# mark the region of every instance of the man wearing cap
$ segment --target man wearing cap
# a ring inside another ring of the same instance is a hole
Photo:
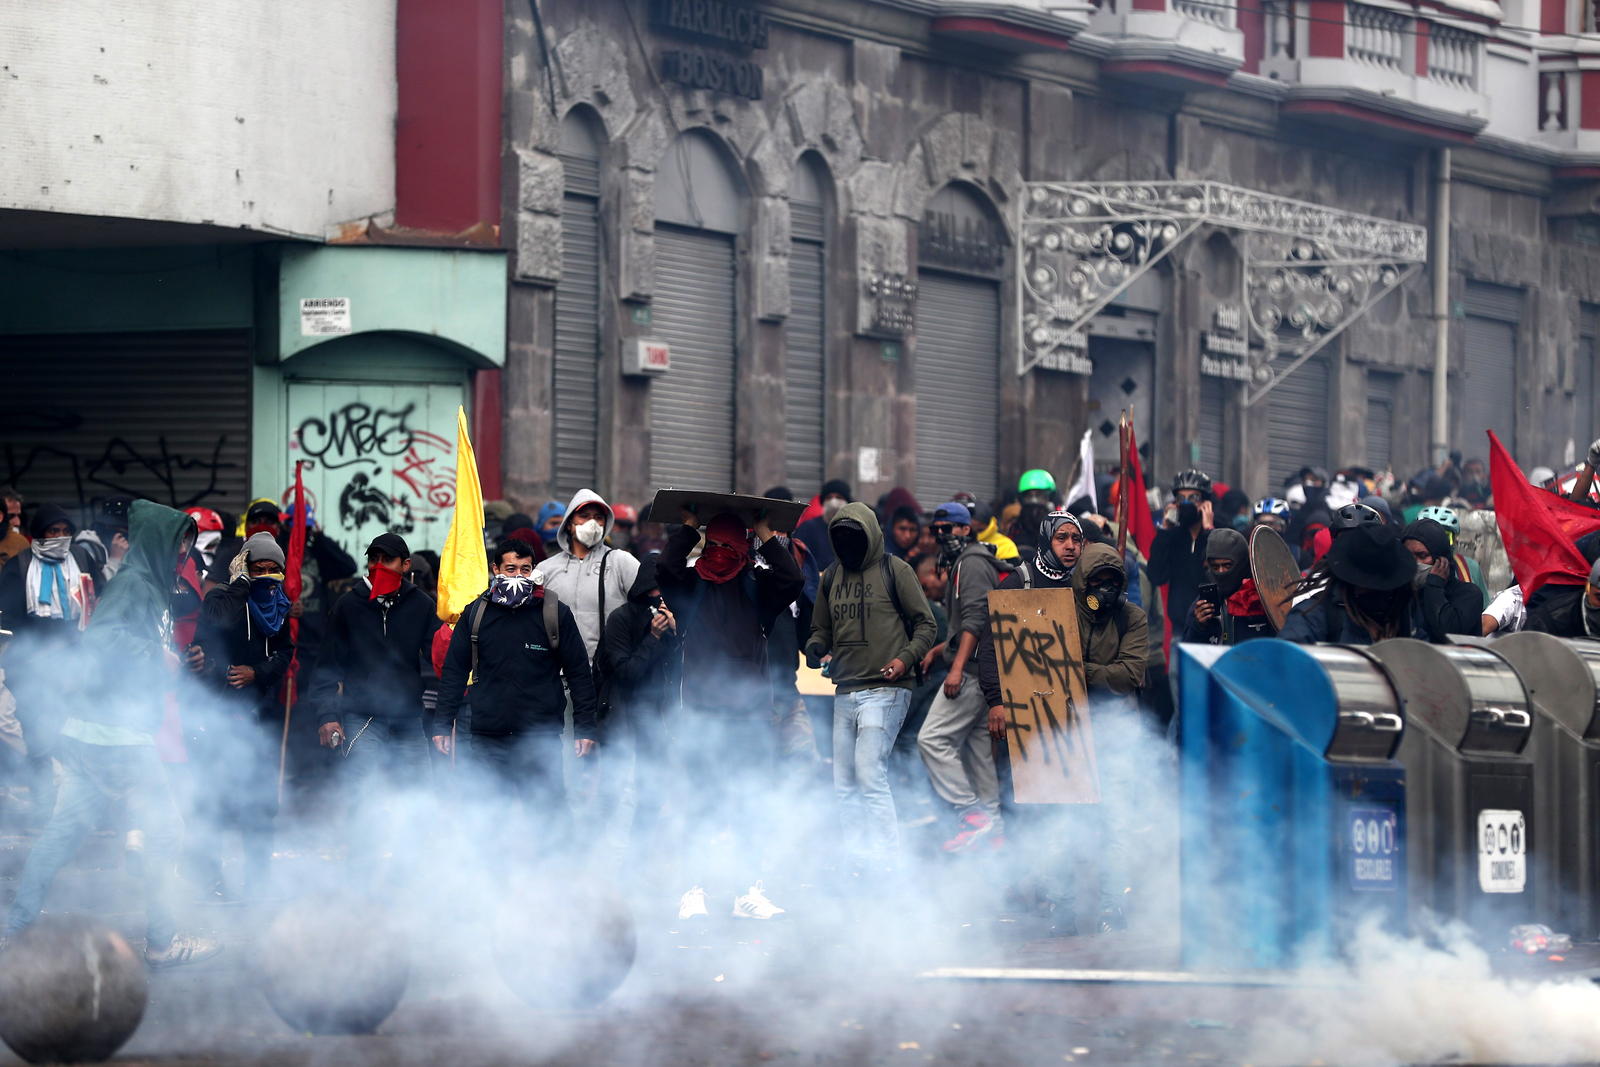
[[[428,743],[423,728],[423,668],[439,623],[433,598],[412,583],[410,550],[402,536],[389,531],[378,536],[367,546],[367,574],[334,603],[311,699],[318,714],[320,744],[341,753],[357,792],[351,814],[358,822],[377,817],[369,797],[360,795],[380,784],[395,792],[425,783]],[[350,837],[351,852],[370,855],[381,834],[360,826]]]
[[[936,793],[956,811],[958,832],[942,846],[948,852],[964,851],[992,833],[998,838],[1002,830],[997,773],[987,725],[988,716],[973,659],[988,618],[987,598],[1008,568],[974,538],[971,513],[963,504],[951,501],[936,508],[930,526],[940,546],[940,568],[947,576],[945,608],[949,623],[949,639],[925,655],[922,669],[929,671],[937,657],[949,663],[949,672],[918,734],[918,745]]]

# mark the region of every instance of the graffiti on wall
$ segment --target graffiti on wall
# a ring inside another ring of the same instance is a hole
[[[84,432],[85,417],[68,409],[31,410],[0,409],[0,425],[5,425],[8,440],[0,449],[0,484],[14,485],[34,499],[47,499],[68,508],[89,509],[98,499],[113,495],[144,497],[177,508],[199,505],[218,506],[239,489],[246,475],[240,464],[227,457],[234,440],[220,432],[207,445],[179,447],[162,434],[151,440],[110,433],[98,440]]]
[[[294,430],[290,449],[307,462],[305,472],[320,481],[323,498],[336,501],[335,517],[340,531],[358,536],[365,530],[391,530],[406,536],[429,524],[448,522],[454,503],[454,443],[443,436],[412,424],[417,405],[413,402],[391,408],[358,400],[302,419]]]

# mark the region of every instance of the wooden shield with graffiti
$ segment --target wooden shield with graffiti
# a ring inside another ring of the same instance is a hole
[[[1071,589],[998,590],[989,594],[988,603],[1007,717],[1006,737],[1011,766],[1014,796],[1016,803],[1098,803],[1099,790],[1075,600]]]
[[[1301,572],[1287,544],[1278,533],[1266,526],[1258,526],[1251,532],[1249,546],[1251,569],[1257,592],[1265,612],[1275,629],[1281,629],[1293,603],[1301,578]]]

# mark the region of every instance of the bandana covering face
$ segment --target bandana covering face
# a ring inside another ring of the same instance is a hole
[[[489,597],[491,602],[514,610],[522,607],[534,599],[538,586],[533,577],[497,574],[492,578],[489,589]]]
[[[401,584],[401,576],[389,568],[379,565],[371,565],[369,569],[369,582],[372,588],[369,596],[369,600],[393,596],[398,590]]]
[[[26,607],[29,615],[44,618],[68,619],[77,618],[81,611],[80,572],[70,552],[71,536],[35,540],[30,546],[36,565],[29,569],[26,593]]]
[[[283,589],[283,574],[251,577],[247,604],[249,613],[255,624],[268,634],[276,634],[281,628],[291,606],[289,599]]]
[[[722,585],[742,573],[749,560],[749,553],[743,546],[745,542],[745,527],[740,520],[730,515],[719,515],[708,524],[706,531],[707,544],[696,564],[696,572],[705,580]]]

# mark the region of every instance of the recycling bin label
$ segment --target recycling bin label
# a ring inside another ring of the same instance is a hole
[[[1350,807],[1348,811],[1348,849],[1351,861],[1350,880],[1352,889],[1366,891],[1394,890],[1397,886],[1399,868],[1403,862],[1398,826],[1398,814],[1394,809],[1374,807]]]
[[[1479,811],[1477,829],[1479,853],[1478,873],[1480,889],[1486,893],[1521,893],[1525,889],[1527,864],[1527,829],[1523,813],[1515,810],[1486,809]]]

